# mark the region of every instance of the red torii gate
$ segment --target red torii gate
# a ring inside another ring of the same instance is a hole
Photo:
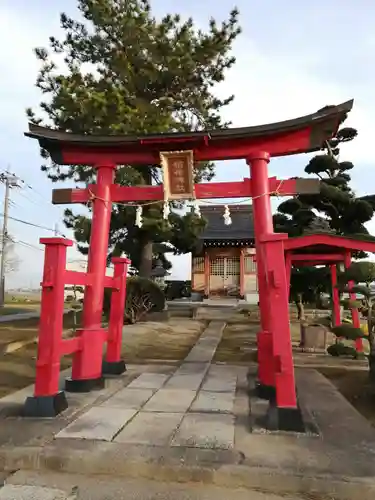
[[[285,252],[286,268],[288,287],[289,292],[291,269],[293,265],[305,266],[328,265],[330,266],[332,288],[333,314],[333,322],[335,326],[341,325],[340,314],[340,308],[339,291],[337,287],[337,264],[344,264],[346,269],[350,267],[352,259],[352,254],[356,251],[361,251],[375,253],[375,241],[364,239],[353,238],[337,235],[318,233],[291,238],[285,242]],[[354,326],[360,328],[360,323],[359,314],[357,308],[351,308],[352,321]],[[362,339],[357,339],[355,344],[357,352],[363,352],[363,346]],[[356,294],[352,292],[349,295],[351,300],[356,300]],[[353,286],[354,282],[349,282],[349,287]]]
[[[116,166],[130,164],[159,165],[161,152],[177,153],[193,152],[195,162],[234,159],[245,159],[250,168],[251,178],[238,182],[197,184],[194,195],[196,199],[252,197],[253,205],[261,320],[261,330],[258,335],[259,386],[261,390],[273,389],[277,398],[271,402],[282,427],[290,427],[290,417],[300,419],[296,396],[289,324],[287,285],[284,255],[284,245],[287,235],[274,233],[270,200],[272,194],[286,196],[302,193],[319,193],[320,185],[317,180],[295,178],[282,181],[275,178],[268,178],[268,163],[270,158],[319,150],[334,136],[353,104],[352,100],[337,106],[328,106],[313,114],[293,120],[254,127],[184,133],[161,134],[146,136],[99,136],[77,135],[30,124],[26,136],[37,139],[41,147],[48,151],[58,165],[91,165],[97,170],[97,182],[84,189],[58,189],[53,191],[53,204],[64,204],[92,202],[93,211],[85,295],[84,300],[83,327],[79,334],[83,339],[73,359],[72,378],[65,387],[68,391],[90,390],[97,384],[101,387],[103,371],[100,367],[104,337],[96,334],[101,327],[103,293],[112,203],[158,200],[163,200],[163,186],[122,187],[113,183]],[[34,399],[55,398],[55,394],[35,391]],[[90,347],[89,331],[100,340],[95,339],[95,348]],[[90,349],[90,359],[84,355]],[[168,181],[173,184],[173,175]]]

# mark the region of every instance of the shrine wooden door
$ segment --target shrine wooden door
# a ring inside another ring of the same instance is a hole
[[[215,296],[236,296],[239,294],[240,274],[240,261],[239,257],[223,257],[219,256],[210,260],[210,279],[209,294]]]

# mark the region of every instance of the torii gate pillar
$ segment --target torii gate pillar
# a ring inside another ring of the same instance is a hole
[[[260,152],[247,158],[251,173],[252,189],[253,213],[257,259],[258,282],[261,322],[261,330],[258,334],[258,395],[270,399],[270,405],[268,415],[268,427],[277,429],[281,428],[285,430],[303,430],[304,426],[297,402],[296,395],[289,318],[287,274],[285,263],[284,241],[289,237],[285,234],[274,234],[268,173],[269,154],[265,152]]]
[[[275,377],[273,363],[273,357],[272,334],[270,325],[269,302],[269,296],[267,292],[267,283],[263,248],[260,241],[263,236],[273,233],[273,224],[270,195],[269,190],[268,165],[270,158],[268,153],[262,152],[247,158],[247,162],[250,168],[250,172],[252,183],[252,195],[253,217],[256,251],[257,271],[260,313],[261,329],[257,336],[258,350],[258,376],[259,382],[258,391],[260,396],[268,398],[273,396],[275,391]]]

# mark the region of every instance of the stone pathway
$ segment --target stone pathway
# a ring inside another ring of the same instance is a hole
[[[221,338],[226,323],[212,321],[203,333],[182,364],[173,374],[147,373],[142,374],[98,406],[94,406],[58,433],[55,439],[73,439],[105,441],[153,446],[191,447],[217,449],[232,449],[234,445],[234,422],[233,405],[235,396],[237,376],[229,367],[210,365]]]
[[[267,403],[252,400],[251,421],[249,417],[249,387],[246,367],[211,363],[225,325],[217,320],[206,329],[180,366],[129,364],[127,373],[107,380],[105,389],[85,394],[68,394],[69,408],[55,419],[22,419],[19,412],[25,398],[32,393],[32,386],[0,400],[0,464],[7,473],[6,484],[2,489],[0,480],[0,499],[93,500],[107,498],[149,500],[156,498],[207,500],[225,498],[283,499],[296,498],[319,498],[341,500],[373,500],[375,493],[375,433],[373,428],[343,397],[331,383],[316,371],[306,368],[296,370],[296,381],[301,408],[312,417],[318,433],[296,434],[264,431],[261,427],[251,429],[251,422],[266,411]]]

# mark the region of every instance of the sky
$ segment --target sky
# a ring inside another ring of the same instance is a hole
[[[264,0],[188,0],[151,0],[153,11],[158,16],[171,12],[193,17],[198,27],[205,28],[211,16],[223,21],[234,6],[240,9],[240,21],[243,31],[233,47],[236,64],[228,73],[225,81],[215,91],[221,96],[235,94],[235,101],[223,111],[223,118],[231,120],[234,126],[250,126],[293,118],[314,112],[328,104],[338,104],[351,98],[355,99],[354,108],[346,124],[354,127],[359,131],[358,139],[342,147],[341,158],[353,162],[352,186],[359,195],[375,193],[375,154],[371,148],[375,118],[374,90],[375,86],[375,3],[370,0],[317,0],[313,2]],[[35,86],[38,64],[32,52],[33,47],[47,46],[49,35],[59,36],[59,14],[63,11],[76,18],[76,0],[0,0],[0,170],[9,169],[25,181],[25,188],[11,191],[11,217],[28,221],[48,228],[44,230],[10,220],[9,232],[16,242],[14,250],[20,260],[19,271],[7,277],[7,287],[37,286],[42,279],[43,249],[39,244],[39,237],[51,236],[56,223],[65,235],[72,236],[62,223],[63,207],[52,206],[50,202],[52,184],[40,169],[41,161],[37,142],[22,136],[27,129],[26,107],[36,107],[40,101],[39,91]],[[284,178],[303,175],[303,169],[310,158],[307,154],[292,157],[273,159],[269,167],[269,174]],[[250,173],[244,161],[226,161],[217,164],[215,181],[239,180]],[[188,279],[190,275],[190,255],[173,257],[172,279]],[[73,248],[68,254],[69,261],[82,258]],[[368,224],[369,230],[375,235],[375,219]],[[273,199],[273,210],[282,200]],[[3,196],[3,186],[0,186],[0,200]]]

